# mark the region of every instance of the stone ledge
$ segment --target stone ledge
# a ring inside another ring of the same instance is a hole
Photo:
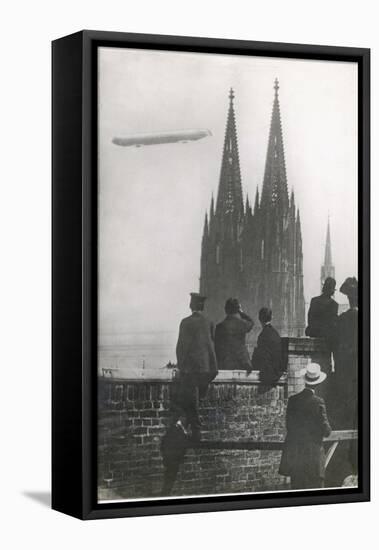
[[[249,384],[247,385],[256,384],[254,385],[260,384],[259,375],[259,371],[253,371],[247,376],[246,371],[242,370],[221,370],[211,384],[230,383]],[[148,373],[146,376],[138,378],[131,378],[118,376],[116,372],[113,376],[107,376],[107,377],[99,375],[98,379],[105,382],[126,383],[156,383],[169,384],[174,382],[173,378],[164,373],[157,376]],[[287,381],[287,375],[285,372],[279,380],[277,385],[284,385]]]
[[[309,355],[316,352],[319,353],[325,353],[328,351],[324,340],[319,338],[301,337],[303,338],[283,337],[282,340],[283,349],[289,354],[300,355]]]

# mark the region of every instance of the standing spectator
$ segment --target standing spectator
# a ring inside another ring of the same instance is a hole
[[[253,327],[254,323],[250,316],[243,312],[237,298],[229,298],[225,304],[225,311],[226,315],[225,319],[216,326],[215,339],[215,348],[219,369],[226,370],[231,370],[240,369],[247,370],[251,369],[250,359],[246,345],[246,335]]]
[[[331,297],[335,294],[336,283],[335,279],[331,277],[327,277],[324,282],[321,295],[312,298],[308,313],[308,325],[304,333],[309,337],[322,338],[325,344],[325,352],[312,354],[312,360],[320,364],[321,368],[328,376],[328,380],[323,386],[320,394],[325,400],[328,410],[333,405],[335,398],[333,390],[331,387],[332,378],[330,376],[333,371],[332,360],[333,337],[338,317],[338,303]]]
[[[358,280],[354,277],[348,277],[342,285],[339,291],[348,297],[350,308],[338,317],[335,335],[334,353],[335,359],[335,368],[334,379],[332,387],[334,395],[331,410],[331,421],[334,429],[341,430],[357,429],[357,414],[358,392],[357,380],[358,376]],[[339,444],[330,462],[327,479],[328,486],[341,486],[346,476],[356,476],[358,464],[357,440],[344,441]]]
[[[345,280],[339,291],[348,297],[350,308],[338,317],[335,333],[335,382],[334,387],[336,395],[335,405],[336,429],[351,429],[355,427],[356,423],[357,391],[358,357],[358,280],[354,277],[350,277]]]
[[[332,277],[326,277],[322,290],[322,295],[312,298],[308,314],[308,325],[305,332],[306,336],[321,338],[329,338],[336,324],[338,312],[338,303],[331,297],[335,294],[336,282]]]
[[[323,445],[323,438],[328,436],[331,431],[326,412],[325,404],[322,398],[315,395],[314,387],[322,383],[327,376],[316,363],[311,363],[303,371],[305,386],[303,391],[289,398],[287,407],[286,420],[287,434],[282,455],[279,471],[280,475],[291,476],[291,489],[307,489],[324,487],[325,465],[325,453]]]
[[[284,368],[284,364],[282,356],[282,347],[281,338],[278,332],[271,324],[272,318],[272,311],[265,307],[260,309],[259,314],[259,319],[262,326],[262,330],[258,337],[257,346],[254,350],[252,358],[252,365],[249,370],[258,370],[261,383],[260,392],[263,392],[275,385],[283,373]]]

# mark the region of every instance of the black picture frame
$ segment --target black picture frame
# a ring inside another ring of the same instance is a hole
[[[370,258],[370,50],[361,48],[259,42],[249,41],[107,32],[86,30],[54,41],[52,45],[52,125],[53,235],[52,344],[52,508],[82,519],[89,519],[226,510],[367,501],[370,495]],[[340,491],[332,490],[224,496],[102,504],[98,504],[96,496],[97,332],[97,50],[99,46],[229,54],[353,62],[358,63],[358,115],[359,148],[358,165],[359,197],[359,254],[360,306],[359,352],[360,356],[359,389],[359,487]]]

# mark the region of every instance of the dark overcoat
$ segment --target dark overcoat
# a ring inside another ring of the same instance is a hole
[[[178,340],[176,349],[177,363],[180,374],[193,375],[195,376],[200,374],[204,378],[211,380],[216,376],[218,371],[213,338],[213,324],[200,312],[193,312],[193,314],[181,321]]]
[[[254,322],[249,318],[243,319],[235,315],[227,315],[225,319],[216,326],[215,337],[215,350],[219,368],[226,370],[242,369],[247,370],[251,369],[251,364],[249,354],[246,345],[246,334],[252,329]]]
[[[288,401],[286,420],[287,433],[282,455],[279,473],[286,476],[301,476],[315,482],[317,487],[317,479],[324,478],[325,470],[325,453],[323,445],[323,438],[329,436],[331,429],[326,412],[325,404],[322,398],[315,395],[311,389],[306,388],[301,392],[290,397]]]
[[[330,297],[323,295],[311,298],[311,301],[308,313],[308,325],[305,332],[307,336],[312,337],[325,338],[329,338],[333,332],[337,321],[338,313],[338,305],[336,301]]]
[[[266,324],[259,335],[257,341],[257,345],[253,352],[252,361],[252,369],[259,371],[260,382],[265,385],[274,385],[279,379],[282,374],[285,367],[283,358],[281,337],[275,328],[270,324]]]
[[[352,429],[356,427],[357,392],[358,364],[358,309],[353,308],[341,314],[338,318],[335,335],[334,353],[335,361],[334,385],[335,401],[333,407],[333,414],[336,426],[336,429]]]

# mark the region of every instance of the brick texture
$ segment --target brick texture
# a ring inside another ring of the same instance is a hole
[[[171,381],[153,380],[132,381],[99,377],[98,436],[98,494],[99,500],[158,497],[162,486],[163,470],[160,448],[161,439],[171,421],[170,404]],[[285,414],[288,395],[302,390],[303,385],[299,372],[310,360],[315,351],[320,352],[314,340],[290,338],[288,342],[288,375],[279,385],[265,393],[259,393],[259,382],[254,379],[248,382],[243,380],[216,380],[210,386],[206,399],[202,401],[200,411],[203,422],[202,430],[203,438],[209,440],[238,440],[242,439],[283,441],[285,436]],[[288,480],[278,474],[280,451],[250,451],[199,449],[189,449],[181,466],[172,495],[195,495],[282,490],[288,488]]]

